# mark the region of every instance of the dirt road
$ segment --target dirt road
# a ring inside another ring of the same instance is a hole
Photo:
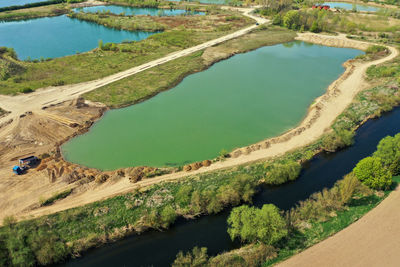
[[[278,265],[281,267],[318,267],[322,266],[339,267],[381,267],[379,266],[392,267],[399,266],[400,256],[400,204],[400,191],[398,187],[383,202],[374,209],[368,213],[358,221],[331,237]]]
[[[281,136],[281,141],[274,143],[267,148],[260,149],[247,154],[243,154],[235,158],[229,158],[224,161],[215,163],[208,167],[204,167],[190,173],[184,172],[180,172],[144,180],[135,184],[131,184],[127,179],[122,180],[119,182],[112,184],[107,183],[99,187],[94,187],[90,190],[58,202],[51,206],[41,208],[29,212],[29,215],[36,216],[48,214],[100,200],[131,191],[140,186],[146,186],[162,182],[174,180],[188,176],[231,167],[259,160],[278,156],[294,149],[299,148],[311,143],[319,138],[330,126],[333,122],[345,109],[352,101],[355,96],[362,90],[368,87],[368,83],[364,79],[364,75],[367,68],[372,65],[380,64],[393,59],[398,56],[398,52],[395,48],[389,47],[391,53],[386,57],[371,62],[359,63],[353,67],[347,69],[345,73],[329,87],[326,94],[317,99],[312,107],[311,106],[307,116],[298,127]],[[371,44],[363,42],[346,39],[345,35],[333,36],[324,36],[308,33],[303,34],[299,34],[298,39],[315,43],[341,47],[366,48]],[[303,129],[300,133],[298,129]],[[288,136],[291,138],[284,138]]]

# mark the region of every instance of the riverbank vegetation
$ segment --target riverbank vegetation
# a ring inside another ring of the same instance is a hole
[[[206,248],[194,248],[192,252],[185,254],[179,252],[173,266],[177,267],[184,266],[188,262],[201,262],[198,266],[269,266],[285,259],[321,241],[343,229],[360,218],[377,205],[400,183],[400,176],[393,177],[394,184],[390,187],[384,187],[387,191],[376,191],[375,185],[366,183],[364,179],[357,176],[357,166],[371,157],[367,157],[359,162],[352,172],[339,181],[330,189],[325,189],[320,192],[315,193],[308,199],[300,202],[297,206],[287,211],[279,211],[273,204],[265,204],[259,209],[254,207],[242,206],[233,209],[228,219],[228,232],[232,239],[239,238],[246,244],[242,248],[209,258]],[[381,164],[367,169],[382,172],[390,172],[386,165]],[[398,144],[392,144],[388,146],[392,149],[398,149]],[[394,139],[400,138],[400,133],[395,137],[386,137]],[[382,140],[378,147],[388,143]],[[392,183],[392,175],[389,179]]]
[[[152,32],[163,31],[168,27],[161,23],[155,21],[149,16],[129,16],[112,14],[108,12],[90,13],[78,12],[80,13],[71,13],[67,15],[72,18],[95,23],[108,27],[121,30],[136,31],[147,31]]]
[[[229,57],[236,53],[241,53],[255,49],[262,46],[275,44],[294,40],[295,33],[281,28],[273,27],[266,29],[261,29],[243,37],[238,38],[208,49],[205,51],[200,51],[184,57],[171,61],[108,85],[100,88],[84,95],[84,98],[92,101],[101,102],[112,108],[117,108],[139,102],[160,92],[168,89],[179,83],[183,78],[192,73],[200,71],[205,69],[215,62]],[[164,36],[160,35],[160,40],[168,41]],[[160,78],[154,80],[154,75]]]
[[[17,73],[6,79],[0,81],[0,94],[16,94],[26,87],[32,90],[49,86],[63,85],[98,79],[159,58],[173,52],[186,48],[200,44],[227,34],[249,25],[252,20],[240,15],[241,20],[228,21],[224,18],[230,16],[234,13],[227,11],[219,11],[218,14],[212,14],[205,16],[190,16],[160,17],[152,18],[158,23],[168,25],[165,32],[153,35],[146,39],[138,42],[132,42],[128,41],[121,44],[115,44],[116,49],[107,51],[98,49],[85,53],[50,60],[46,60],[31,62],[22,62],[18,61],[17,63],[24,67],[24,71]]]

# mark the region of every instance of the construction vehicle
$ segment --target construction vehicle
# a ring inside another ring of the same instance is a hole
[[[26,169],[25,167],[15,166],[13,168],[13,172],[18,175],[22,175],[25,171]]]
[[[39,162],[39,159],[35,156],[31,156],[25,158],[19,159],[19,165],[14,166],[13,168],[13,172],[18,175],[22,175],[27,169],[35,165]]]

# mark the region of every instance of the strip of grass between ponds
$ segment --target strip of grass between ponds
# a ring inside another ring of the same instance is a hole
[[[131,105],[147,99],[162,91],[169,89],[181,82],[183,78],[193,73],[206,69],[216,62],[230,57],[237,53],[244,53],[258,48],[264,46],[288,42],[294,40],[295,33],[291,31],[287,31],[281,28],[271,27],[272,28],[258,30],[246,35],[219,45],[208,50],[203,54],[204,50],[192,54],[163,64],[95,90],[82,96],[90,101],[101,102],[112,108],[118,108]]]
[[[222,19],[232,14],[228,11],[227,13],[205,16],[179,16],[172,18],[165,18],[172,20],[175,24],[169,27],[166,32],[155,34],[144,40],[137,42],[126,42],[115,45],[114,51],[105,51],[98,49],[89,52],[76,55],[53,59],[34,62],[23,62],[12,59],[6,59],[12,61],[13,65],[20,65],[20,71],[7,78],[0,81],[0,94],[16,94],[27,88],[33,90],[50,86],[55,86],[90,81],[103,77],[140,65],[155,59],[160,58],[168,54],[209,41],[228,34],[246,26],[250,23],[251,19],[242,16],[240,20],[228,21]],[[203,26],[206,21],[208,26]]]

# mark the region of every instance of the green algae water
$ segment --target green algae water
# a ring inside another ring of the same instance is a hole
[[[73,139],[61,147],[66,160],[87,166],[102,169],[113,169],[130,166],[175,166],[216,157],[222,149],[230,150],[257,142],[269,137],[276,136],[296,126],[305,116],[308,108],[315,98],[323,94],[328,86],[343,73],[342,63],[362,53],[358,50],[320,46],[301,42],[291,43],[265,47],[244,54],[240,54],[216,64],[207,70],[188,76],[176,87],[139,104],[107,112],[101,120],[95,124],[89,132]]]

